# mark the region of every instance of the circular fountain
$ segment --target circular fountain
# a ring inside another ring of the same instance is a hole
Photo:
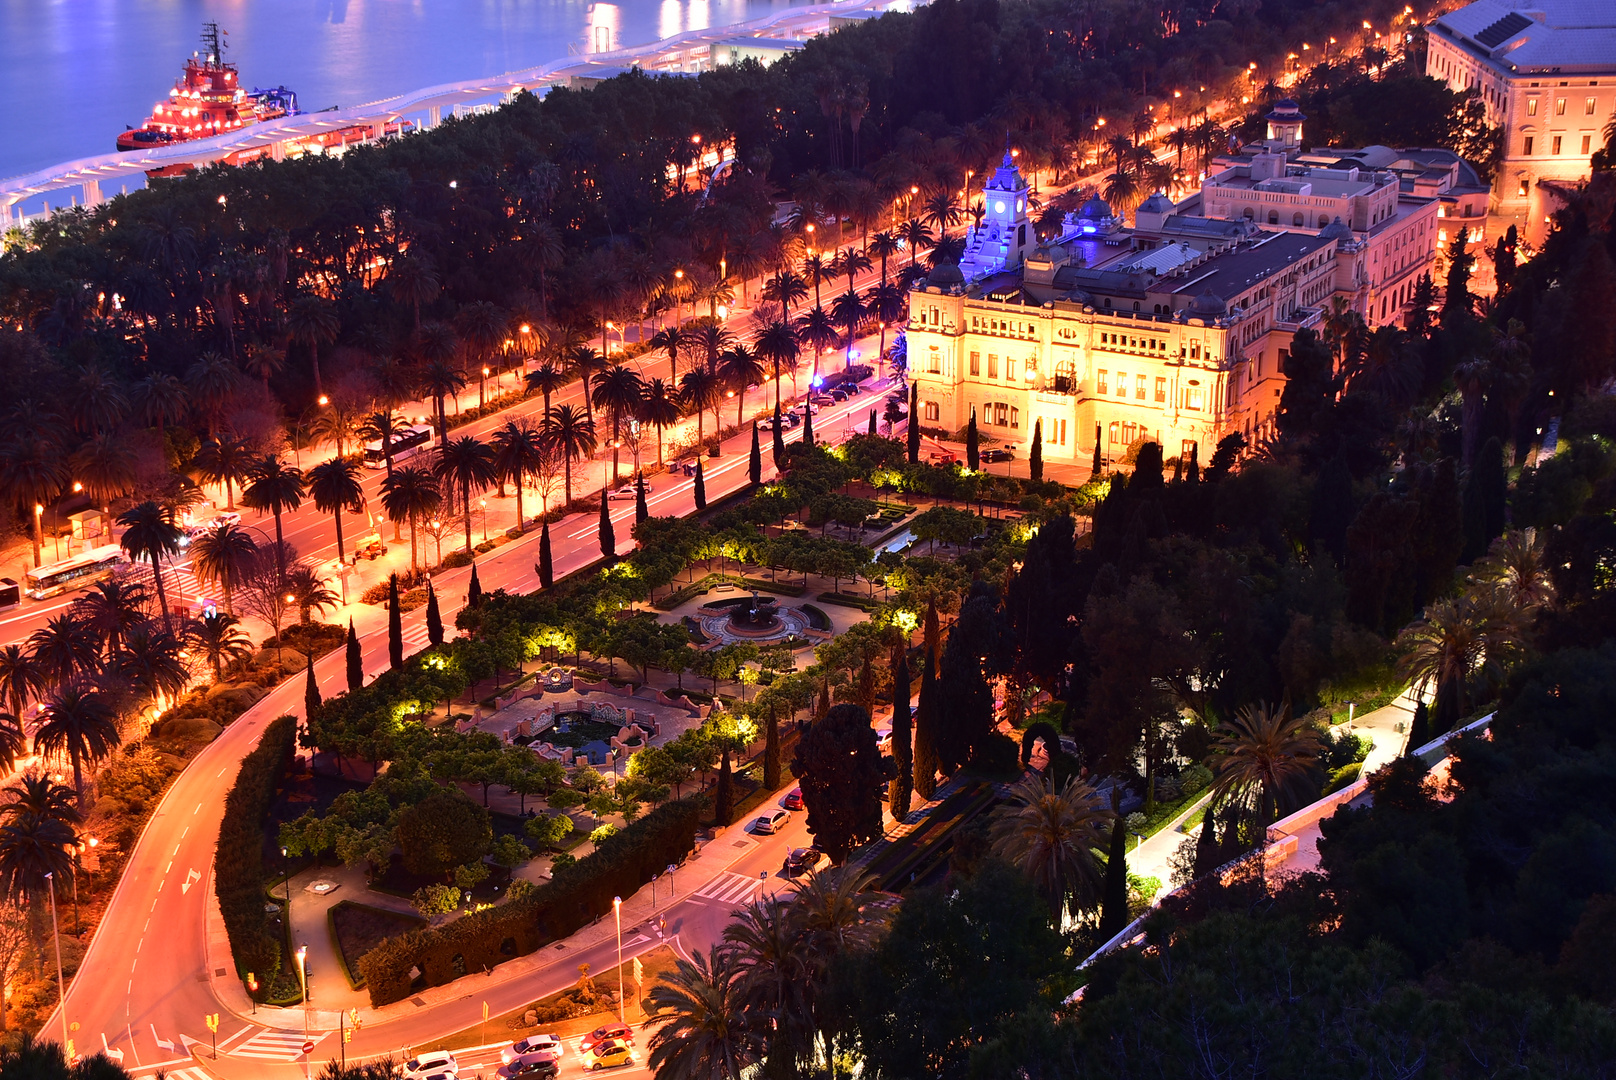
[[[736,606],[727,619],[728,630],[739,637],[750,638],[770,638],[781,628],[782,622],[777,610],[777,601],[771,597],[759,597],[754,590],[750,601]]]
[[[720,601],[704,606],[692,621],[699,626],[706,639],[731,644],[746,642],[765,643],[802,640],[808,624],[808,617],[799,608],[781,607],[774,597],[760,596],[754,591],[752,596]]]

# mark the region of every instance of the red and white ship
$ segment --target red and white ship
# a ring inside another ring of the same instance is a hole
[[[204,51],[187,60],[183,76],[169,92],[169,101],[157,103],[152,114],[140,128],[130,128],[116,138],[118,151],[144,150],[229,132],[255,123],[297,113],[296,94],[284,87],[247,92],[241,88],[236,66],[223,60],[224,39],[216,23],[205,23],[202,39]]]

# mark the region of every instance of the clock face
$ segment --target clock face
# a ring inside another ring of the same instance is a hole
[[[1002,201],[995,201],[994,208],[996,213],[1002,215],[1006,212],[1006,203]]]
[[[1018,199],[1016,205],[1016,209],[1018,213],[1022,211],[1023,207],[1023,202]]]

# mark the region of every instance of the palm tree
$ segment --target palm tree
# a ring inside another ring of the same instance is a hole
[[[813,290],[816,307],[822,306],[821,287],[825,281],[834,279],[836,275],[830,260],[821,253],[816,252],[806,256],[802,263],[802,277]]]
[[[118,516],[117,523],[126,527],[119,543],[133,561],[137,561],[143,556],[151,562],[156,591],[165,626],[171,626],[161,568],[162,558],[179,553],[181,532],[173,520],[171,513],[154,501],[145,501]]]
[[[76,803],[76,796],[73,790],[59,783],[60,776],[54,778],[46,771],[30,769],[3,790],[4,801],[0,803],[0,820],[29,816],[58,821],[68,825],[79,825],[83,819]]]
[[[188,394],[198,413],[205,418],[209,436],[215,434],[225,408],[235,393],[240,380],[240,372],[229,359],[217,353],[205,351],[190,364],[185,373]]]
[[[591,397],[595,405],[608,411],[611,425],[613,460],[613,483],[618,482],[623,420],[636,416],[645,393],[644,384],[636,372],[625,364],[616,364],[597,378]]]
[[[930,245],[933,239],[933,232],[919,219],[908,219],[899,229],[899,236],[909,250],[911,269],[915,268],[919,252],[924,248]]]
[[[744,425],[744,401],[747,390],[750,386],[762,383],[767,373],[765,365],[753,350],[743,345],[737,345],[728,349],[722,354],[718,367],[718,375],[737,399],[737,428]]]
[[[120,654],[116,670],[118,675],[139,698],[153,701],[177,696],[191,679],[183,658],[185,643],[181,637],[166,630],[144,625],[131,630]]]
[[[473,486],[482,491],[494,483],[498,474],[493,449],[467,434],[439,447],[433,472],[446,484],[460,489],[466,540],[466,552],[470,554],[472,546],[470,493]]]
[[[708,321],[688,332],[692,342],[692,351],[699,351],[705,358],[705,365],[708,371],[715,371],[719,356],[727,349],[737,343],[738,339],[735,333],[714,321]]]
[[[187,402],[187,394],[184,384],[172,375],[154,372],[135,384],[132,397],[132,404],[138,416],[147,424],[156,427],[160,438],[164,433],[166,424],[177,422],[184,416]]]
[[[111,502],[127,493],[137,481],[137,455],[127,441],[114,433],[102,432],[85,442],[71,457],[74,474],[105,512],[109,511]]]
[[[495,432],[493,439],[495,476],[501,484],[508,481],[514,485],[518,514],[517,529],[522,529],[526,525],[523,501],[526,476],[540,467],[543,457],[540,433],[524,422],[508,421]]]
[[[447,439],[447,418],[444,406],[444,398],[449,395],[457,395],[467,384],[466,376],[444,360],[435,360],[427,364],[421,378],[422,392],[434,400],[438,424],[440,447]]]
[[[650,1068],[662,1080],[739,1080],[743,1072],[757,1062],[765,1031],[754,1029],[744,1008],[731,952],[714,945],[706,955],[696,951],[691,960],[677,959],[675,969],[663,975],[647,994],[647,1029],[656,1028],[648,1041]]]
[[[247,374],[260,379],[265,396],[270,394],[269,380],[283,371],[285,366],[285,350],[268,345],[252,343],[245,347],[242,366]]]
[[[1459,598],[1436,601],[1427,609],[1424,618],[1406,628],[1397,639],[1403,654],[1399,668],[1400,676],[1421,688],[1434,683],[1436,695],[1433,723],[1435,733],[1444,733],[1470,711],[1470,682],[1482,674],[1485,667],[1499,668],[1520,651],[1521,612],[1512,605],[1504,588],[1478,590]]]
[[[795,331],[787,319],[773,320],[763,326],[754,339],[754,349],[769,364],[776,387],[776,409],[781,405],[781,378],[783,371],[788,370],[792,373],[795,387],[795,374],[801,344]]]
[[[867,255],[855,247],[850,246],[838,255],[836,261],[836,266],[840,273],[847,278],[849,291],[853,291],[856,275],[872,268],[872,261]]]
[[[906,294],[896,287],[883,282],[869,291],[866,297],[868,313],[876,317],[880,325],[880,335],[878,347],[878,357],[885,357],[885,333],[889,326],[896,324],[902,319],[907,306]]]
[[[1009,800],[994,817],[991,834],[995,853],[1021,870],[1043,894],[1058,927],[1068,908],[1085,908],[1095,899],[1102,875],[1094,853],[1105,847],[1113,815],[1092,786],[1073,777],[1057,787],[1049,777],[1028,777],[1012,787]]]
[[[333,306],[322,298],[311,294],[303,294],[293,300],[286,314],[285,327],[289,340],[309,346],[314,389],[317,396],[323,393],[318,352],[320,346],[335,341],[340,329],[340,321]]]
[[[537,392],[543,395],[543,409],[545,416],[550,412],[552,394],[564,388],[570,380],[570,376],[547,360],[525,376],[525,383],[528,393]]]
[[[703,410],[714,407],[721,399],[723,389],[722,380],[714,373],[703,367],[686,372],[680,379],[680,397],[685,411],[696,416],[698,423],[698,436],[697,449],[698,455],[704,445]]]
[[[233,614],[233,589],[245,580],[258,548],[246,528],[231,522],[219,522],[204,531],[191,542],[190,549],[194,570],[198,579],[211,584],[218,584],[224,591],[226,610]]]
[[[187,640],[211,666],[216,684],[222,681],[222,668],[251,656],[253,651],[251,640],[241,628],[237,617],[223,612],[216,612],[193,621],[187,631]]]
[[[803,276],[788,268],[783,268],[768,278],[763,290],[764,299],[780,304],[782,309],[781,318],[789,321],[791,304],[805,298],[808,293],[808,282]]]
[[[383,510],[394,524],[407,521],[411,531],[411,558],[412,574],[418,567],[416,528],[418,519],[435,513],[442,504],[442,495],[432,475],[424,469],[414,466],[403,466],[384,479],[381,486]]]
[[[564,465],[564,481],[565,503],[570,505],[572,498],[572,464],[574,460],[594,453],[598,445],[594,420],[574,405],[564,404],[553,408],[547,413],[542,431],[542,437],[549,447],[562,456]]]
[[[109,664],[115,660],[127,634],[148,621],[146,612],[149,596],[143,585],[132,580],[113,577],[99,582],[70,605],[69,614],[95,637],[105,642],[105,659]]]
[[[490,301],[482,300],[466,304],[457,314],[456,323],[478,377],[479,385],[479,409],[486,404],[483,372],[489,360],[507,336],[507,316],[501,309]]]
[[[430,304],[440,293],[440,284],[426,259],[407,256],[401,256],[394,259],[388,271],[385,282],[394,300],[409,305],[412,311],[413,329],[418,332],[421,328],[420,317],[421,304]]]
[[[902,249],[899,237],[888,231],[880,231],[871,238],[868,251],[879,260],[881,285],[886,285],[888,280],[888,260]]]
[[[831,959],[847,951],[865,948],[872,943],[884,924],[886,912],[871,905],[876,898],[872,875],[857,873],[847,866],[812,872],[792,885],[794,913],[820,974],[825,976]]]
[[[642,423],[650,424],[657,430],[658,466],[663,465],[663,435],[664,429],[677,423],[682,414],[678,393],[671,380],[654,377],[646,383],[645,393],[640,406],[638,417]]]
[[[687,350],[690,344],[689,336],[678,326],[663,327],[648,342],[650,349],[663,351],[667,354],[670,365],[670,378],[676,378],[678,374],[678,361],[681,353]]]
[[[863,302],[859,295],[851,289],[835,299],[833,303],[831,315],[835,322],[846,329],[846,344],[844,356],[844,371],[851,366],[851,349],[857,328],[862,322],[866,314]]]
[[[772,1028],[765,1052],[777,1059],[800,1065],[808,1056],[816,1035],[812,1010],[811,967],[803,935],[791,904],[778,898],[761,898],[733,914],[732,921],[724,928],[723,940],[729,946],[743,1014],[769,1018]]]
[[[350,461],[337,457],[312,467],[307,475],[309,493],[317,509],[322,512],[333,514],[339,562],[344,560],[344,551],[341,514],[344,509],[357,514],[362,508],[364,499],[359,466]]]
[[[282,516],[284,511],[296,511],[301,505],[306,493],[305,477],[295,466],[288,466],[276,455],[266,455],[247,467],[248,482],[243,492],[242,505],[261,511],[270,511],[274,517],[279,573],[284,575],[285,567],[279,556],[284,546]]]
[[[290,603],[298,608],[300,625],[308,626],[311,620],[311,612],[317,610],[321,612],[337,607],[341,603],[339,595],[326,586],[325,581],[312,567],[302,563],[291,566],[288,570],[285,579],[286,594],[291,597]]]
[[[29,740],[21,719],[15,714],[0,712],[0,771],[8,774],[15,769],[18,761],[27,753]]]
[[[393,450],[394,444],[403,432],[407,430],[407,425],[390,409],[380,409],[365,416],[359,425],[358,433],[361,438],[379,443],[382,450],[387,474],[391,475],[393,467]]]
[[[316,445],[323,444],[331,445],[336,449],[338,458],[345,455],[347,442],[355,437],[363,418],[356,408],[341,398],[328,401],[305,427],[308,436]]]
[[[592,381],[595,376],[606,370],[608,363],[603,353],[587,345],[578,345],[571,350],[567,358],[572,371],[581,379],[586,412],[589,419],[593,421]]]
[[[43,438],[37,437],[16,440],[0,449],[0,487],[9,497],[16,509],[19,518],[33,521],[33,561],[36,568],[41,565],[43,545],[42,507],[53,501],[69,481],[69,470],[57,446]]]
[[[61,686],[86,673],[99,671],[101,652],[98,640],[91,628],[70,614],[64,613],[50,618],[45,625],[30,634],[27,644],[44,686]]]
[[[75,788],[82,809],[85,793],[83,771],[85,764],[95,764],[110,755],[120,744],[116,709],[110,696],[99,690],[82,688],[70,683],[43,704],[35,737],[37,748],[46,755],[66,753],[71,763]]]
[[[1102,189],[1102,196],[1120,215],[1124,215],[1139,202],[1141,191],[1138,181],[1132,174],[1119,168],[1104,178]]]
[[[950,228],[960,223],[963,218],[963,213],[952,192],[938,191],[926,200],[922,220],[936,228],[939,237],[946,237]]]
[[[1214,805],[1221,805],[1233,799],[1254,800],[1261,828],[1273,823],[1280,810],[1287,810],[1307,794],[1308,780],[1316,764],[1321,734],[1305,717],[1292,716],[1288,702],[1275,709],[1261,702],[1244,708],[1223,723],[1213,747],[1217,768],[1212,790]]]
[[[1506,593],[1511,604],[1524,615],[1553,603],[1555,590],[1548,571],[1543,540],[1534,528],[1508,530],[1492,542],[1486,555],[1472,566],[1471,579],[1476,582],[1495,586]]]
[[[796,329],[799,340],[813,350],[812,381],[818,379],[818,365],[820,353],[838,343],[836,324],[830,315],[821,307],[817,305],[799,317]]]
[[[64,822],[32,815],[16,815],[0,828],[0,895],[19,904],[32,902],[47,889],[47,877],[62,880],[72,873],[73,861],[69,851],[78,839],[72,828]]]
[[[37,698],[47,686],[47,672],[33,653],[25,652],[20,644],[8,644],[0,648],[0,694],[11,714],[19,717],[23,715],[30,699]]]
[[[193,465],[206,482],[224,485],[227,496],[227,510],[235,510],[234,485],[245,482],[250,461],[250,450],[245,440],[226,435],[210,438],[201,444],[194,460]]]

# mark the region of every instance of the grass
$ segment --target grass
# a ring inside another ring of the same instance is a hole
[[[425,926],[427,921],[419,917],[344,900],[328,909],[328,926],[344,975],[354,990],[364,989],[365,981],[357,967],[358,960],[367,952],[385,940]]]

